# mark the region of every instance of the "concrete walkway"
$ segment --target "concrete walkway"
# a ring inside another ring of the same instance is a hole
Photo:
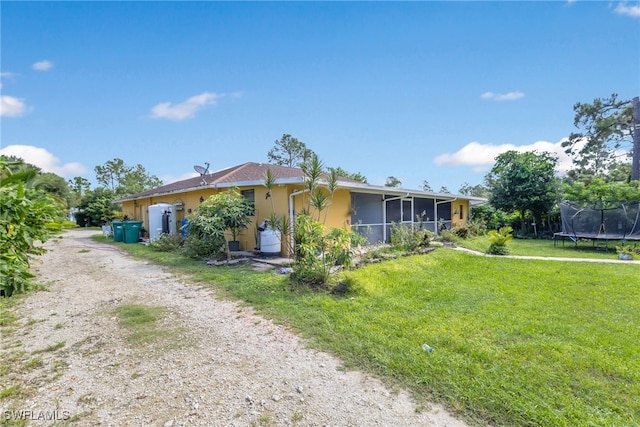
[[[491,255],[465,248],[459,247],[452,247],[451,249],[472,254],[479,256],[503,258],[522,259],[539,260],[552,261],[575,262],[607,263],[612,263],[633,264],[640,265],[640,260],[629,260],[607,259],[577,258],[552,257],[532,256],[501,255]]]

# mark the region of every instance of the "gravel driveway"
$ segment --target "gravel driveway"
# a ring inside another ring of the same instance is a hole
[[[110,245],[97,243],[88,238],[96,231],[72,230],[46,244],[49,252],[32,263],[38,282],[46,284],[49,290],[30,294],[19,310],[22,319],[15,331],[2,337],[2,352],[25,351],[25,368],[11,376],[11,382],[31,391],[25,400],[1,400],[5,419],[21,411],[32,425],[63,425],[70,421],[74,425],[131,426],[422,426],[466,426],[440,407],[422,402],[417,406],[405,391],[388,389],[379,381],[360,372],[343,370],[339,360],[330,355],[307,348],[303,341],[283,327],[275,324],[234,303],[218,299],[212,291],[169,274],[161,267],[131,258]],[[124,304],[138,304],[166,308],[159,326],[172,339],[144,345],[132,345],[127,339],[128,332],[119,322],[114,310]]]

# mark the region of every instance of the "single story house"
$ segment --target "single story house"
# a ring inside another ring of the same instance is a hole
[[[149,229],[148,207],[158,203],[167,203],[175,207],[176,229],[180,228],[180,223],[206,199],[216,193],[236,186],[246,198],[253,202],[255,210],[251,225],[239,237],[241,249],[250,250],[256,246],[255,227],[269,217],[273,208],[276,214],[291,219],[308,208],[308,192],[303,184],[305,178],[302,169],[271,164],[250,162],[165,185],[117,200],[123,206],[123,214],[132,219],[143,221],[143,227]],[[443,228],[451,228],[468,222],[470,206],[486,203],[486,199],[459,195],[433,193],[423,191],[372,185],[339,176],[338,185],[328,207],[319,215],[327,227],[346,227],[362,234],[372,243],[389,241],[391,225],[395,222],[414,224],[420,222],[428,229],[436,233]],[[269,196],[263,182],[268,168],[275,180],[275,185]],[[320,184],[326,184],[326,177]]]

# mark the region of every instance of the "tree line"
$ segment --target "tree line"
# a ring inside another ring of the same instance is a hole
[[[562,144],[573,163],[573,167],[564,177],[557,174],[558,158],[549,152],[524,152],[510,151],[500,154],[481,185],[463,184],[458,193],[463,195],[488,198],[489,205],[475,209],[474,216],[493,230],[518,220],[522,233],[526,233],[526,223],[552,224],[554,208],[562,200],[607,206],[622,202],[640,200],[640,180],[630,178],[638,175],[640,152],[640,133],[638,100],[621,100],[614,94],[607,98],[596,99],[591,103],[578,103],[574,105],[576,131]],[[14,157],[0,156],[0,287],[0,292],[5,295],[24,288],[29,279],[28,266],[30,255],[41,253],[34,242],[48,239],[47,225],[63,222],[70,208],[77,208],[76,218],[80,225],[99,225],[123,215],[115,200],[162,185],[160,178],[148,173],[142,165],[129,166],[121,159],[116,158],[94,168],[98,185],[94,189],[86,178],[76,177],[68,181],[56,174],[44,172],[39,168]],[[267,153],[269,163],[306,168],[319,158],[305,143],[288,134],[284,134]],[[367,183],[367,178],[359,172],[351,173],[340,167],[327,167],[328,173]],[[385,184],[390,187],[401,186],[400,180],[390,175]],[[433,191],[426,179],[422,190]],[[450,193],[444,186],[439,193]]]
[[[607,98],[597,98],[591,103],[575,103],[574,108],[574,125],[577,129],[561,144],[572,160],[573,167],[563,177],[557,172],[558,158],[554,153],[532,151],[528,152],[508,151],[497,156],[494,165],[481,184],[472,185],[465,182],[456,194],[489,199],[489,204],[473,210],[477,219],[485,222],[488,227],[496,229],[505,225],[512,225],[526,235],[526,223],[533,223],[550,225],[559,214],[557,205],[564,200],[593,205],[613,205],[629,201],[640,201],[640,181],[631,178],[633,173],[638,174],[640,155],[633,156],[639,149],[640,129],[637,100],[621,100],[616,93]],[[315,154],[306,144],[285,133],[281,139],[276,141],[268,156],[269,162],[289,166],[302,166]],[[341,176],[367,183],[367,178],[359,173],[350,173],[341,168],[327,168]],[[388,187],[402,187],[402,181],[394,176],[388,176],[384,185]],[[434,192],[428,181],[423,180],[422,191]],[[451,193],[444,185],[438,192],[444,194]]]

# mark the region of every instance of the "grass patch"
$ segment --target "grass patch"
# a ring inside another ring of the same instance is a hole
[[[0,400],[18,397],[24,394],[24,391],[21,386],[11,386],[0,390]]]
[[[4,328],[12,326],[16,326],[18,323],[18,317],[15,313],[15,310],[18,305],[23,299],[22,294],[17,294],[10,297],[0,297],[0,328],[4,329]]]
[[[49,346],[43,349],[33,351],[32,354],[36,354],[48,352],[53,352],[64,347],[67,343],[64,341],[54,344]]]
[[[114,312],[118,318],[120,325],[127,329],[128,333],[126,338],[128,343],[134,347],[140,347],[155,344],[161,345],[165,347],[176,346],[179,344],[178,336],[179,334],[179,329],[168,329],[160,326],[158,322],[166,316],[166,310],[164,307],[140,305],[141,304],[125,304],[115,308]]]
[[[300,289],[292,289],[284,276],[254,272],[246,268],[211,267],[175,254],[152,253],[140,245],[122,245],[126,250],[186,273],[256,307],[260,312],[297,330],[319,348],[336,354],[349,366],[372,372],[389,382],[408,388],[417,396],[442,402],[474,425],[563,426],[627,426],[640,424],[640,269],[636,265],[579,263],[480,257],[449,250],[439,250],[424,256],[412,256],[372,265],[344,274],[352,290],[343,297]],[[516,241],[531,243],[553,245],[551,241]],[[511,245],[514,254],[529,255],[516,249],[520,245]],[[434,349],[431,353],[423,349],[423,343]]]
[[[577,246],[572,242],[567,240],[563,245],[559,240],[555,245],[553,240],[535,239],[513,239],[506,244],[510,251],[509,255],[522,256],[533,256],[550,257],[573,258],[606,259],[617,259],[616,246],[620,242],[612,241],[609,242],[608,251],[604,251],[600,247],[598,251],[591,241],[579,241]],[[487,236],[475,236],[467,239],[460,239],[455,243],[459,246],[485,253],[489,247],[490,243]]]
[[[41,357],[36,357],[27,361],[24,365],[25,369],[32,369],[34,368],[43,366],[43,363]]]

